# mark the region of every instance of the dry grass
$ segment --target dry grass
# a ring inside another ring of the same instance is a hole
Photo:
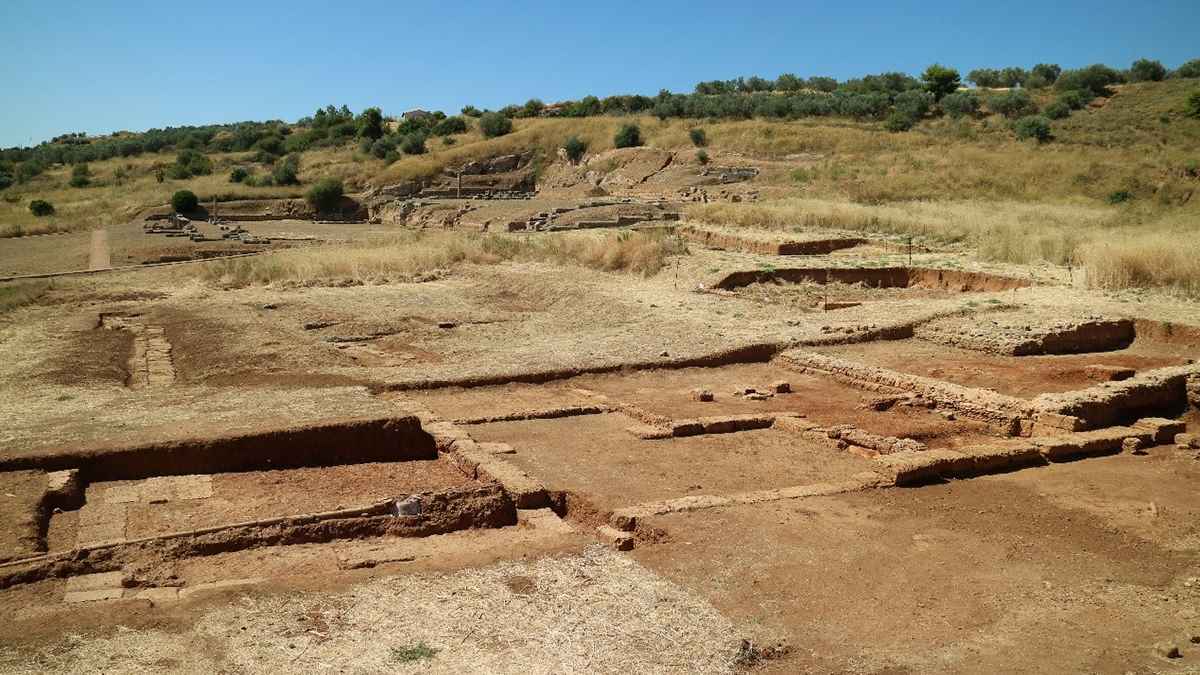
[[[752,204],[727,203],[695,205],[686,210],[687,217],[705,223],[777,230],[798,230],[817,227],[895,234],[943,242],[960,242],[972,246],[982,260],[1026,264],[1045,261],[1086,267],[1091,285],[1111,289],[1157,286],[1186,295],[1200,295],[1200,238],[1185,211],[1174,211],[1161,215],[1120,208],[1073,205],[975,201],[944,202],[922,201],[872,205],[817,199],[788,199]]]
[[[15,282],[0,284],[0,313],[31,303],[46,292],[50,287],[50,281],[37,280],[25,282]]]
[[[69,636],[59,644],[32,654],[0,649],[0,668],[7,672],[93,672],[99,664],[125,673],[160,672],[166,667],[198,672],[272,673],[277,672],[568,673],[733,673],[740,646],[732,624],[713,607],[616,552],[595,545],[581,554],[499,564],[450,574],[419,574],[367,582],[341,595],[282,594],[241,598],[205,612],[193,626],[181,632],[123,628],[104,636]]]
[[[631,232],[600,235],[588,233],[526,237],[448,232],[426,232],[414,231],[358,242],[281,251],[259,256],[216,261],[195,268],[195,273],[211,283],[230,288],[258,285],[309,286],[364,285],[433,278],[460,264],[495,264],[507,261],[550,261],[565,264],[578,264],[595,269],[626,272],[648,276],[658,272],[670,256],[682,253],[685,249],[677,238]]]

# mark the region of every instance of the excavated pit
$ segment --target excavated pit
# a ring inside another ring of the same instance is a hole
[[[515,504],[500,484],[480,481],[439,455],[436,441],[414,417],[360,420],[132,447],[90,448],[72,452],[56,451],[9,460],[0,478],[2,487],[19,490],[23,499],[4,502],[6,530],[0,532],[0,560],[9,560],[10,569],[0,572],[0,585],[93,571],[88,565],[62,566],[60,558],[75,551],[99,551],[127,563],[151,552],[171,558],[298,542],[317,542],[378,536],[423,536],[476,527],[498,527],[516,524]],[[29,559],[28,570],[12,565]]]
[[[786,268],[737,271],[727,274],[711,285],[715,289],[731,290],[754,284],[777,283],[793,283],[860,285],[867,288],[882,289],[902,288],[962,292],[991,292],[1011,290],[1031,286],[1031,281],[987,273],[915,267],[857,268]]]

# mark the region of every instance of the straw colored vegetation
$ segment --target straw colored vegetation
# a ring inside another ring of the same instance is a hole
[[[314,286],[375,284],[436,278],[456,266],[466,264],[496,264],[508,261],[548,261],[563,264],[576,264],[607,271],[620,271],[648,276],[657,273],[672,256],[686,251],[678,238],[630,232],[599,235],[588,233],[523,237],[454,232],[427,233],[414,231],[354,243],[292,249],[259,256],[221,260],[194,268],[203,279],[224,287],[243,287],[253,285]]]
[[[0,284],[0,313],[28,304],[34,301],[48,290],[51,284],[47,281],[36,280],[25,282],[16,282]]]
[[[1188,211],[1156,212],[1097,206],[978,201],[920,201],[870,205],[840,201],[796,198],[752,204],[707,204],[690,206],[685,213],[692,220],[720,225],[790,231],[816,227],[894,234],[944,242],[961,242],[973,247],[982,260],[1026,264],[1044,261],[1085,267],[1090,285],[1103,288],[1162,287],[1188,295],[1200,295],[1200,235]]]

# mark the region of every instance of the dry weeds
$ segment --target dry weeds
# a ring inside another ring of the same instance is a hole
[[[370,582],[338,596],[293,594],[242,598],[206,612],[193,627],[180,633],[120,629],[112,636],[93,638],[74,636],[35,654],[0,650],[0,668],[7,672],[92,672],[106,664],[119,663],[122,672],[160,672],[167,663],[174,669],[196,672],[337,672],[530,673],[731,672],[741,647],[731,623],[710,605],[660,578],[626,556],[595,545],[582,554],[500,564],[448,574],[410,575]]]
[[[283,251],[253,257],[222,260],[194,268],[194,275],[228,289],[253,285],[314,286],[363,285],[436,278],[459,264],[496,264],[507,261],[550,261],[566,264],[576,264],[607,271],[621,271],[649,276],[659,272],[669,257],[686,251],[678,238],[632,232],[598,235],[590,233],[528,237],[451,232],[427,232],[413,231],[362,241]]]

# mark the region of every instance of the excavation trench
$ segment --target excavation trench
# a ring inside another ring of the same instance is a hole
[[[516,524],[516,506],[502,484],[470,477],[439,455],[436,443],[413,416],[382,419],[350,420],[304,427],[125,447],[92,448],[71,452],[50,452],[5,461],[0,483],[29,485],[27,504],[13,517],[23,529],[1,542],[0,587],[25,581],[99,571],[151,555],[165,560],[266,546],[388,536],[416,537],[478,527],[499,527]]]
[[[737,271],[727,274],[711,286],[723,290],[730,290],[758,283],[771,283],[858,284],[873,288],[914,288],[963,292],[990,292],[1011,290],[1031,286],[1031,281],[987,273],[915,267],[886,267],[882,268],[789,268]]]

